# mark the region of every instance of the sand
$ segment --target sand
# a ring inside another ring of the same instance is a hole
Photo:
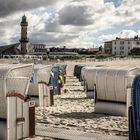
[[[126,117],[111,116],[102,114],[98,114],[94,113],[94,99],[88,99],[85,97],[85,93],[79,82],[78,83],[76,78],[74,82],[74,79],[67,77],[67,83],[63,89],[62,95],[60,96],[55,96],[55,105],[52,107],[48,107],[44,109],[42,108],[37,108],[36,111],[36,121],[38,124],[41,123],[46,124],[47,127],[63,128],[75,130],[79,130],[85,132],[92,132],[102,134],[125,136],[129,135],[128,134],[128,122]],[[73,87],[74,84],[76,85]]]

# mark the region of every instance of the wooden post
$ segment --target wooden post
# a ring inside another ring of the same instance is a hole
[[[64,76],[64,85],[66,82],[66,76]]]
[[[54,105],[54,98],[53,91],[53,87],[50,86],[50,104],[51,106]]]
[[[29,136],[31,137],[35,136],[35,101],[29,101]]]
[[[59,83],[58,86],[58,95],[61,95],[61,83]]]

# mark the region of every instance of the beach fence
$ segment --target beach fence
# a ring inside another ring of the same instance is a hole
[[[35,112],[34,105],[35,105],[34,101],[30,100],[27,95],[30,80],[33,68],[33,64],[1,64],[0,67],[0,91],[1,89],[0,96],[0,139],[3,140],[11,140],[22,139],[31,136],[35,135]]]
[[[53,105],[53,100],[52,91],[49,83],[51,72],[51,65],[47,65],[37,64],[39,65],[34,65],[34,69],[32,75],[31,81],[29,87],[28,93],[29,97],[35,100],[36,104],[36,106],[45,107]]]
[[[133,80],[136,75],[140,73],[140,69],[136,67],[130,67],[126,66],[122,67],[112,67],[102,66],[100,67],[86,67],[82,68],[82,78],[85,84],[86,94],[87,97],[94,98],[95,100],[95,112],[99,113],[103,113],[107,114],[116,115],[127,116],[128,114],[128,109],[130,105],[131,101],[131,89]]]

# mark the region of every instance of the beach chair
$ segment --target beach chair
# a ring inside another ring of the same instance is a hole
[[[140,138],[140,75],[137,75],[134,80],[133,83],[131,93],[132,91],[131,96],[131,106],[129,108],[129,114],[128,118],[129,126],[128,124],[129,128],[129,140],[139,140]]]
[[[60,72],[61,80],[60,78],[62,85],[63,86],[66,82],[66,71],[67,65],[65,64],[60,64]]]
[[[88,67],[86,66],[82,68],[81,73],[81,77],[82,81],[81,79],[82,84],[84,87],[87,99],[88,98],[94,98],[95,96],[95,90],[96,76],[97,71],[103,67]]]
[[[103,113],[107,114],[124,116],[128,116],[128,109],[130,105],[131,101],[131,88],[133,80],[136,75],[140,73],[140,69],[136,67],[105,67],[101,69],[100,69],[96,72],[95,91],[96,91],[95,98],[95,112],[99,113]]]
[[[74,68],[74,76],[79,79],[80,82],[81,80],[81,72],[82,68],[86,66],[87,65],[81,64],[77,64],[79,65],[75,65]]]
[[[95,97],[94,93],[95,95],[95,84],[94,86],[95,82],[96,72],[103,67],[107,67],[104,65],[96,65],[95,67],[89,66],[91,67],[87,66],[83,67],[81,70],[81,85],[84,86],[85,91],[86,93],[86,97],[89,98],[94,98]]]
[[[35,119],[34,102],[29,99],[27,95],[30,80],[33,68],[33,64],[1,64],[0,67],[0,116],[0,139],[3,140],[13,140],[22,139],[30,136],[35,135]]]
[[[47,65],[37,64],[39,65],[35,65],[34,68],[32,75],[32,76],[28,92],[28,94],[30,97],[31,98],[35,100],[36,104],[36,106],[42,106],[47,105],[45,106],[50,106],[49,93],[50,95],[49,85],[49,81],[51,69],[51,65]],[[46,98],[47,96],[47,100]]]
[[[59,74],[60,76],[59,66],[54,66],[56,65],[52,66],[51,73],[50,83],[53,89],[53,94],[56,95],[60,95],[60,91],[59,82]]]
[[[39,98],[39,106],[42,107],[52,106],[54,103],[52,88],[51,89],[49,81],[50,79],[50,74],[51,68],[49,67],[50,68],[46,71],[42,71],[38,72],[37,77],[38,82]]]

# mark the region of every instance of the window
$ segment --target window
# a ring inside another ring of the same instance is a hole
[[[120,55],[123,55],[125,53],[122,51],[121,50]]]
[[[124,46],[120,46],[120,50],[124,50]]]
[[[116,41],[113,43],[116,44]]]
[[[114,50],[116,50],[116,47],[114,47]]]
[[[128,50],[130,50],[130,46],[128,46]]]
[[[120,41],[120,44],[124,44],[124,41]]]
[[[130,44],[130,41],[128,41],[128,44]]]

